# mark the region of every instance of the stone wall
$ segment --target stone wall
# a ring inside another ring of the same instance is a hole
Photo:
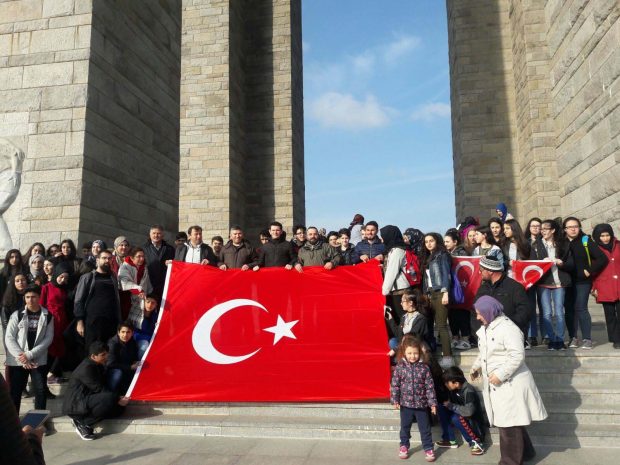
[[[179,179],[179,138],[181,35],[181,4],[177,1],[155,2],[151,1],[129,2],[122,0],[97,0],[93,2],[91,47],[88,82],[88,100],[85,119],[84,158],[80,215],[80,236],[91,239],[101,236],[110,239],[122,232],[134,241],[142,242],[148,233],[149,226],[157,222],[173,233],[177,231]]]
[[[183,2],[183,64],[181,90],[181,152],[180,227],[185,228],[191,224],[203,225],[207,238],[215,234],[226,234],[230,225],[239,224],[245,229],[249,238],[255,241],[258,231],[275,218],[290,228],[294,221],[304,221],[302,69],[300,1],[296,0],[274,0],[270,2],[201,0]]]
[[[119,233],[127,234],[133,241],[143,240],[150,224],[158,222],[176,231],[178,215],[178,150],[180,55],[180,2],[134,2],[94,0],[21,0],[0,3],[0,135],[25,152],[21,189],[14,203],[4,215],[16,248],[25,249],[36,240],[48,245],[68,236],[78,242],[99,237],[110,242]]]
[[[514,89],[508,3],[494,0],[464,2],[447,0],[448,17],[454,169],[455,173],[456,210],[458,220],[470,215],[479,217],[485,221],[494,214],[496,204],[501,201],[505,202],[513,214],[518,213],[518,206],[516,202],[515,173],[518,169],[518,160],[515,156],[516,136],[514,129]]]
[[[611,222],[616,229],[620,228],[620,97],[619,93],[620,57],[620,4],[615,0],[580,0],[569,2],[558,0],[488,0],[465,3],[448,0],[453,136],[457,218],[474,214],[488,219],[504,184],[507,190],[508,206],[524,224],[530,216],[552,217],[573,215],[582,219],[586,230],[601,222]],[[484,149],[498,142],[496,117],[502,122],[506,144],[501,147],[510,151],[503,160],[496,160],[497,182],[487,183],[486,173],[478,175],[481,160],[488,159]],[[503,74],[507,117],[483,98],[487,84],[492,90],[501,85],[499,74]],[[513,166],[513,181],[506,179],[507,162]],[[504,64],[493,57],[502,49]],[[482,72],[480,61],[487,61],[488,72]],[[494,43],[480,41],[484,36]],[[504,163],[503,177],[499,174]],[[480,198],[488,200],[481,205]]]
[[[78,238],[82,177],[84,139],[92,14],[90,2],[77,0],[24,0],[0,3],[0,136],[8,140],[25,152],[21,187],[14,203],[4,215],[15,247],[25,249],[35,240],[48,244],[59,241],[62,237]]]

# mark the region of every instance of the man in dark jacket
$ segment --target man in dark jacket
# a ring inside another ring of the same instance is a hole
[[[479,289],[476,295],[475,300],[484,295],[491,296],[498,300],[504,306],[504,314],[512,320],[519,328],[526,338],[528,333],[529,323],[533,312],[524,288],[521,284],[506,275],[503,270],[503,264],[493,256],[484,256],[480,262],[480,272],[482,276],[482,281]]]
[[[298,261],[295,265],[295,269],[299,272],[303,272],[303,266],[322,266],[327,270],[333,269],[339,262],[340,257],[336,249],[332,247],[327,243],[320,240],[317,227],[309,227],[307,230],[307,240],[298,251]]]
[[[269,232],[271,239],[261,247],[258,260],[258,264],[252,269],[255,271],[262,267],[284,267],[289,270],[294,266],[297,261],[297,257],[293,254],[293,248],[290,242],[286,241],[281,223],[275,221],[270,224]]]
[[[367,262],[372,259],[382,262],[384,258],[385,247],[377,235],[378,231],[378,224],[374,221],[369,221],[364,228],[364,238],[356,244],[354,255],[354,263]]]
[[[72,373],[63,405],[63,413],[72,418],[73,425],[82,440],[91,440],[95,439],[93,427],[96,423],[106,418],[110,418],[120,415],[129,401],[128,397],[120,397],[116,394],[107,390],[105,386],[105,371],[104,366],[108,356],[108,347],[104,342],[96,341],[89,346],[89,354]]]
[[[89,347],[93,341],[106,341],[116,333],[117,326],[121,319],[121,312],[117,279],[111,272],[109,263],[114,258],[109,251],[105,250],[100,252],[96,260],[97,268],[89,273],[81,276],[76,289],[74,307],[74,314],[77,321],[76,329],[79,335],[84,337],[85,348]]]
[[[233,226],[230,230],[230,240],[223,246],[219,256],[218,267],[223,270],[230,269],[240,269],[246,271],[254,267],[258,262],[258,258],[256,253],[250,243],[244,239],[244,234],[240,226]]]
[[[188,228],[188,242],[176,248],[174,260],[204,265],[217,266],[218,260],[212,248],[208,245],[202,242],[202,227],[195,225]]]
[[[164,231],[162,226],[158,225],[154,225],[150,228],[149,235],[149,240],[143,246],[149,277],[153,288],[153,292],[160,300],[163,293],[167,268],[166,262],[174,259],[175,253],[175,249],[163,240]]]
[[[133,328],[130,322],[124,322],[119,324],[117,334],[108,340],[109,354],[106,363],[106,370],[107,386],[108,390],[115,393],[124,394],[127,390],[139,364],[138,351],[138,347],[136,342],[133,337]]]

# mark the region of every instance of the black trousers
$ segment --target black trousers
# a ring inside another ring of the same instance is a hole
[[[102,393],[92,394],[87,397],[87,405],[88,413],[81,415],[69,415],[70,417],[87,426],[91,427],[100,421],[107,418],[112,418],[122,414],[124,408],[118,405],[119,396],[111,392],[100,392]]]
[[[613,302],[605,302],[602,304],[603,306],[605,316],[608,338],[609,342],[616,343],[620,343],[620,301]]]
[[[88,320],[85,326],[84,339],[85,337],[84,348],[87,354],[91,344],[96,341],[106,342],[117,333],[117,328],[118,322],[113,319],[103,317],[99,317],[92,320]]]
[[[524,426],[515,426],[511,427],[498,428],[500,437],[500,460],[498,465],[522,465],[524,461],[533,458],[536,454],[529,436]]]
[[[449,308],[448,318],[451,332],[453,336],[460,336],[469,338],[471,336],[470,319],[470,311],[466,309]]]
[[[35,396],[35,400],[34,405],[35,409],[45,409],[47,397],[46,392],[46,387],[47,365],[41,365],[34,369],[27,370],[21,366],[8,366],[8,370],[10,375],[10,382],[9,380],[11,398],[18,414],[20,410],[21,400],[22,393],[26,386],[28,381],[29,374],[32,379],[32,384]]]

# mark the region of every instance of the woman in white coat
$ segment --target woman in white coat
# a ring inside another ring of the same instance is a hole
[[[133,324],[135,328],[141,328],[142,323],[144,316],[144,303],[145,299],[152,291],[152,289],[145,260],[145,254],[142,248],[137,247],[133,249],[130,256],[125,258],[119,269],[118,276],[120,290],[131,292],[131,305],[127,319]]]
[[[476,317],[482,324],[481,328],[477,331],[479,354],[471,369],[471,379],[476,380],[481,374],[483,379],[483,394],[486,411],[490,424],[499,428],[501,457],[499,465],[521,465],[524,460],[529,460],[536,454],[525,427],[533,421],[541,421],[548,417],[532,375],[524,361],[525,357],[522,332],[510,319],[503,314],[503,305],[491,296],[482,296],[475,303]]]

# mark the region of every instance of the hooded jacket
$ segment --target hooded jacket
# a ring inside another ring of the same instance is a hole
[[[5,337],[5,344],[7,349],[6,360],[6,365],[11,366],[19,366],[23,365],[17,359],[20,353],[24,352],[29,361],[41,366],[47,364],[47,355],[48,349],[52,342],[54,335],[54,321],[49,314],[47,309],[41,306],[35,341],[33,347],[29,350],[28,343],[28,318],[26,309],[22,309],[15,312],[10,317]]]

